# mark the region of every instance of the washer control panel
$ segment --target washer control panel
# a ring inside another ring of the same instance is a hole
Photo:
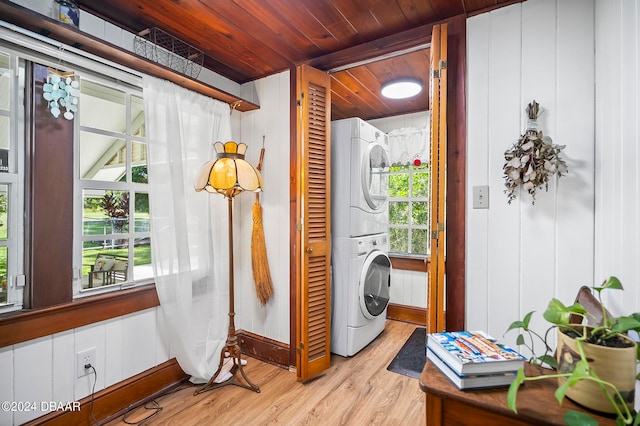
[[[388,234],[382,234],[378,235],[362,238],[357,240],[357,254],[365,254],[371,252],[372,250],[377,249],[384,252],[388,251]]]

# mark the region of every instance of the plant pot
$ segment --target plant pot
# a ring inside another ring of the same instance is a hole
[[[601,380],[611,383],[618,389],[629,408],[633,410],[634,404],[637,346],[635,342],[626,336],[622,336],[633,345],[627,347],[620,348],[614,347],[608,347],[582,342],[582,347],[590,367]],[[566,396],[575,402],[585,407],[598,411],[608,413],[616,413],[615,409],[606,397],[598,383],[590,380],[581,380],[568,389]],[[558,371],[564,373],[573,371],[576,363],[580,357],[576,340],[558,329],[558,343],[556,355],[558,362]],[[559,378],[559,385],[563,384],[567,379]],[[606,389],[612,396],[616,393],[611,389]]]

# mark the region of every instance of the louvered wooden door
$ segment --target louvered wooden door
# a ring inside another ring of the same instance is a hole
[[[296,306],[298,315],[297,348],[297,362],[296,369],[299,380],[305,380],[318,374],[330,366],[330,216],[330,75],[304,65],[297,68],[297,89],[298,109],[297,120],[298,138],[297,149],[300,168],[299,194],[300,210],[299,226],[300,234],[300,282]]]
[[[427,324],[427,332],[434,332],[444,331],[445,326],[445,247],[446,215],[445,206],[446,184],[447,130],[447,24],[434,25],[432,32],[431,49],[431,68],[432,72],[430,81],[431,91],[430,107],[431,113],[431,182],[430,210],[431,222],[430,264],[428,277]]]

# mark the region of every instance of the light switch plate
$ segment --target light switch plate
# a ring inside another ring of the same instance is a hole
[[[473,186],[473,209],[489,209],[489,185],[484,185],[482,186]]]

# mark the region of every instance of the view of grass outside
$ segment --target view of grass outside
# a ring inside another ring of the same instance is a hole
[[[429,246],[428,232],[429,224],[429,203],[428,199],[429,191],[429,168],[427,164],[417,166],[411,165],[390,167],[389,182],[389,214],[390,252],[395,253],[427,255]]]
[[[87,275],[90,272],[91,268],[96,262],[98,255],[119,256],[128,257],[129,251],[128,244],[123,245],[113,248],[109,246],[105,247],[104,243],[110,244],[110,240],[99,240],[95,241],[86,241],[83,245],[83,252],[82,271],[83,275]],[[150,246],[148,243],[134,246],[134,265],[146,265],[151,263],[151,254]]]
[[[88,275],[95,263],[98,255],[109,256],[120,256],[128,258],[129,254],[129,238],[125,238],[120,234],[126,234],[132,232],[150,232],[149,220],[148,193],[135,193],[135,203],[133,223],[134,230],[130,230],[129,205],[130,195],[128,191],[94,190],[85,190],[83,197],[84,201],[83,216],[83,235],[100,237],[83,243],[82,262],[82,276]],[[149,238],[136,238],[133,250],[133,266],[151,265],[151,250]]]

